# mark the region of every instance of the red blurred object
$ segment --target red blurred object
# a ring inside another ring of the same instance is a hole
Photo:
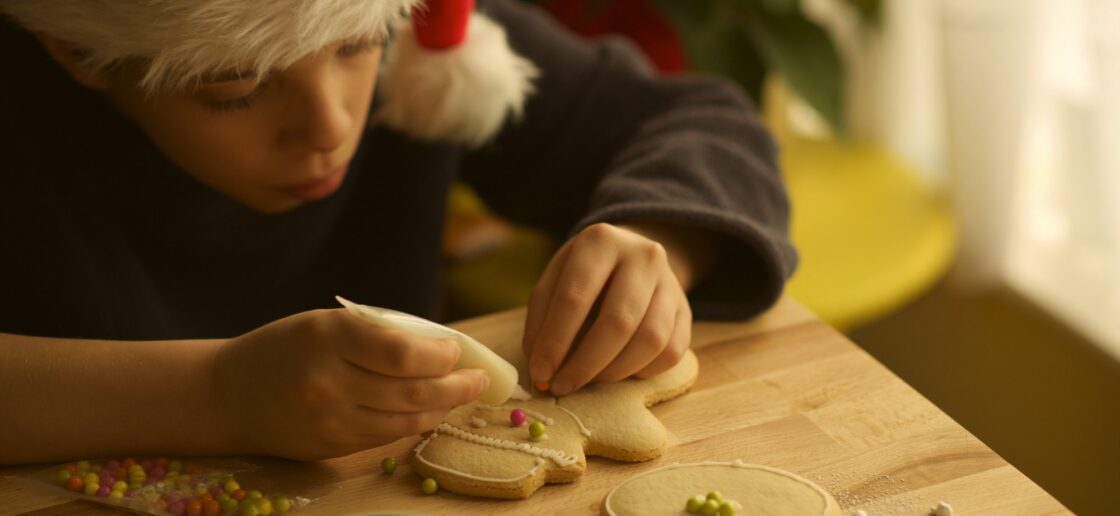
[[[649,0],[545,0],[541,5],[559,21],[581,35],[591,37],[613,34],[626,36],[639,46],[658,70],[669,73],[682,71],[689,68],[683,47],[673,27]]]
[[[417,38],[423,47],[438,50],[456,47],[465,39],[469,18],[474,9],[475,0],[428,0],[414,10],[414,25]]]

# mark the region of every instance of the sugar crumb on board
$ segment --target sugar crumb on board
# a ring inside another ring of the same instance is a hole
[[[864,516],[884,514],[916,515],[927,514],[934,516],[953,516],[952,506],[943,500],[931,508],[926,503],[903,496],[908,490],[900,479],[885,474],[870,478],[855,472],[845,471],[832,472],[832,473],[812,475],[811,479],[832,494],[846,514],[854,516]]]

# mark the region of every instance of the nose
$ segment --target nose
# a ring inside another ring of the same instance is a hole
[[[355,121],[346,104],[347,95],[340,89],[341,85],[334,81],[327,74],[301,86],[300,99],[289,135],[298,145],[312,151],[326,153],[334,150],[344,143],[352,128]]]

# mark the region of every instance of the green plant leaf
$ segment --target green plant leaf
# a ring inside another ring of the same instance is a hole
[[[845,0],[848,4],[855,8],[860,15],[862,20],[869,25],[876,28],[880,26],[882,7],[882,0]]]
[[[692,68],[699,71],[721,75],[736,81],[757,104],[761,105],[762,86],[768,67],[756,50],[753,43],[740,28],[736,13],[726,2],[705,0],[658,0],[658,6],[675,27],[684,44]]]
[[[756,0],[757,4],[764,10],[772,14],[779,15],[791,15],[801,12],[801,0]]]
[[[785,77],[791,88],[821,115],[838,134],[845,134],[846,128],[843,105],[844,70],[838,54],[828,34],[820,27],[812,23],[799,12],[791,15],[774,15],[763,9],[741,8],[738,26],[752,42],[766,63]]]

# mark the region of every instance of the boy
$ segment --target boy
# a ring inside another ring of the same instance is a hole
[[[8,19],[0,34],[5,60],[0,208],[0,399],[0,464],[127,454],[266,454],[308,460],[344,455],[430,429],[454,406],[471,401],[488,383],[481,371],[452,369],[460,351],[454,344],[381,330],[330,307],[334,295],[434,318],[438,293],[438,249],[446,191],[452,179],[466,180],[501,215],[567,237],[529,299],[524,342],[532,378],[562,396],[586,384],[656,374],[675,364],[688,344],[692,317],[746,318],[774,303],[796,260],[787,238],[788,210],[771,140],[738,93],[723,82],[649,76],[624,46],[580,44],[533,9],[508,0],[471,2],[395,0],[171,0],[120,3],[111,9],[87,0],[0,0]],[[400,23],[389,41],[387,28],[413,8],[415,27]]]

